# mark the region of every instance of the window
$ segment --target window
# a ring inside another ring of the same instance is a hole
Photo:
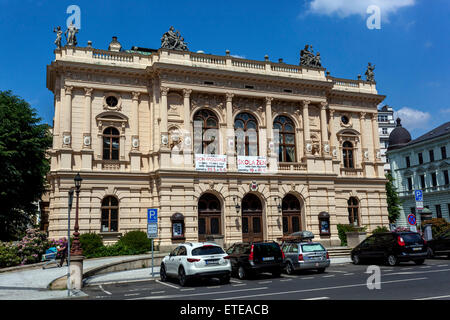
[[[406,161],[406,167],[409,168],[410,166],[410,159],[408,155],[405,159]]]
[[[221,206],[220,202],[218,198],[212,194],[206,193],[199,198],[198,205],[198,232],[200,241],[204,241],[208,235],[220,234],[221,212]]]
[[[348,117],[344,115],[344,116],[341,117],[341,122],[346,125],[349,123],[349,119]]]
[[[109,197],[104,198],[102,202],[101,213],[102,211],[101,218],[101,232],[118,232],[118,214],[119,208],[118,203],[118,199],[112,196],[107,196]]]
[[[219,132],[218,120],[213,112],[205,109],[204,109],[197,112],[194,117],[194,150],[196,154],[218,154]]]
[[[446,147],[447,146],[442,146],[441,149],[441,155],[442,159],[446,159],[447,158]]]
[[[408,190],[411,191],[413,189],[412,184],[412,179],[413,178],[409,177],[407,179],[408,186]]]
[[[234,125],[236,137],[236,152],[238,156],[258,156],[258,130],[257,121],[254,116],[248,113],[241,113],[236,116]]]
[[[421,188],[423,191],[426,187],[425,180],[425,175],[420,175],[420,180]]]
[[[279,144],[279,162],[296,162],[295,132],[295,127],[293,121],[289,118],[285,116],[279,116],[274,119],[273,128],[274,130],[278,130]]]
[[[436,212],[437,218],[442,218],[442,216],[441,205],[435,205]]]
[[[431,175],[432,179],[432,186],[435,187],[437,186],[437,182],[436,173],[433,172]]]
[[[106,103],[109,107],[113,108],[117,107],[118,103],[118,99],[114,96],[108,96],[106,99]]]
[[[111,127],[104,129],[103,136],[103,160],[119,160],[119,147],[120,135],[119,131],[115,128]]]
[[[359,204],[358,200],[354,197],[350,197],[348,201],[348,206],[349,220],[350,224],[359,225],[359,213],[358,215],[359,208]]]
[[[301,230],[300,222],[301,216],[301,207],[300,202],[293,194],[288,194],[283,198],[282,203],[282,212],[283,234],[285,235],[293,233]]]
[[[382,128],[382,134],[387,134],[388,132],[387,128]]]
[[[344,168],[354,168],[353,155],[353,145],[351,142],[347,141],[343,143],[343,156]]]
[[[434,160],[434,150],[429,150],[429,154],[430,162],[433,162]]]
[[[450,184],[449,177],[449,175],[448,170],[444,170],[446,171],[443,171],[444,179],[444,184],[446,185]]]
[[[423,157],[422,153],[418,153],[418,158],[419,164],[423,164]]]

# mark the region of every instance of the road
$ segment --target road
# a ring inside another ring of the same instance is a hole
[[[418,266],[413,263],[403,263],[396,267],[381,266],[380,288],[370,290],[367,285],[368,278],[373,274],[365,273],[370,265],[356,265],[350,264],[331,266],[325,273],[319,274],[314,271],[306,271],[291,275],[283,275],[278,278],[274,278],[269,274],[263,274],[254,279],[248,280],[241,280],[234,278],[226,285],[221,285],[214,279],[194,283],[186,287],[180,287],[176,279],[164,283],[157,280],[88,286],[83,289],[90,299],[97,300],[277,300],[423,300],[450,300],[450,259],[428,259],[424,265]]]

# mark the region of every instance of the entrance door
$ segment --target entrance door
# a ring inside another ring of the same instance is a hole
[[[214,195],[210,194],[204,194],[200,199],[198,203],[198,235],[199,241],[205,241],[208,235],[221,235],[221,208],[220,201]]]
[[[299,200],[292,194],[288,194],[283,198],[282,203],[282,212],[283,230],[283,234],[286,235],[299,231],[301,231],[301,208]]]
[[[263,239],[262,205],[258,197],[253,194],[247,194],[242,201],[242,224],[243,242],[253,242],[262,241]]]

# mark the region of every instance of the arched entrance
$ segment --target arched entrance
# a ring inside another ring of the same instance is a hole
[[[287,194],[282,201],[282,211],[283,231],[283,235],[288,235],[294,232],[300,231],[302,230],[301,217],[301,207],[300,202],[297,197],[291,194]]]
[[[221,206],[220,202],[218,198],[212,194],[206,193],[199,198],[198,205],[198,235],[199,241],[205,241],[207,236],[212,235],[221,235]]]
[[[262,204],[260,200],[256,195],[252,194],[247,194],[242,201],[242,230],[243,242],[253,242],[260,241],[264,240],[263,235],[262,210]]]

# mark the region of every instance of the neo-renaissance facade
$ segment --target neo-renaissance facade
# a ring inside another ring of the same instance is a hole
[[[147,230],[147,209],[158,208],[158,244],[162,248],[171,247],[182,241],[195,241],[222,237],[225,245],[240,241],[272,240],[299,230],[311,230],[324,245],[340,245],[336,224],[355,224],[368,227],[369,232],[380,225],[388,226],[385,188],[384,163],[381,159],[376,106],[386,97],[378,94],[374,81],[341,79],[330,76],[321,65],[318,55],[314,57],[306,47],[302,52],[301,66],[270,62],[267,56],[262,62],[232,57],[228,51],[225,56],[190,52],[185,45],[170,47],[175,34],[172,29],[163,36],[161,48],[157,50],[138,48],[124,51],[115,37],[107,50],[68,45],[55,49],[55,59],[47,68],[47,86],[54,94],[54,142],[51,151],[49,237],[64,237],[67,233],[68,192],[73,186],[73,177],[79,172],[83,179],[80,195],[80,232],[99,232],[106,241],[116,241],[120,235],[132,230]]]

